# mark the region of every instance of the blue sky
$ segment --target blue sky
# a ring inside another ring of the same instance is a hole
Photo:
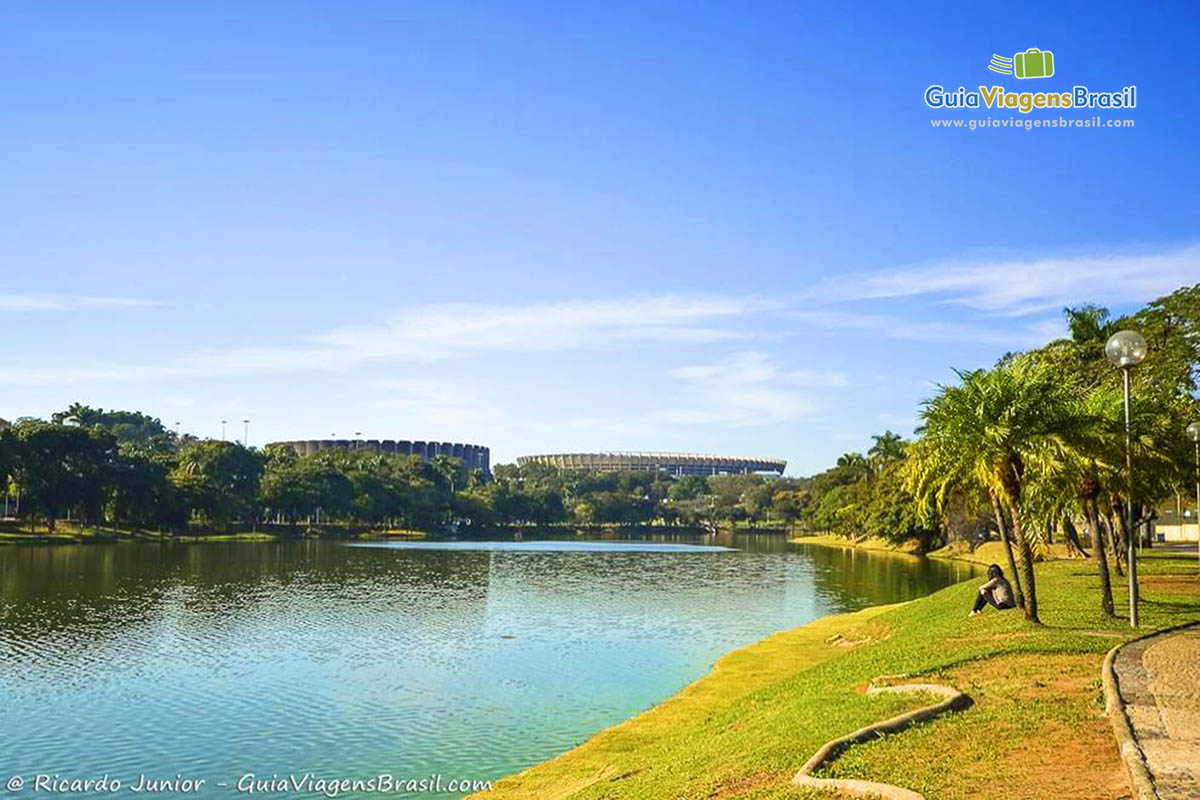
[[[0,185],[0,418],[47,414],[72,402],[144,410],[204,437],[251,418],[250,443],[331,435],[463,441],[491,445],[495,462],[534,452],[601,449],[680,450],[787,457],[792,475],[816,471],[886,427],[910,434],[920,400],[955,367],[985,366],[1007,350],[1038,344],[1061,333],[1061,306],[1094,301],[1122,311],[1200,277],[1197,41],[1200,8],[1194,4],[897,4],[711,3],[184,3],[28,4],[0,7],[4,178]],[[1020,117],[1013,111],[935,112],[923,104],[932,84],[1031,91],[1138,87],[1138,108],[1102,114],[1135,121],[1134,129],[934,130],[931,118]],[[1032,47],[1055,52],[1056,77],[1023,81],[987,72],[988,58]]]

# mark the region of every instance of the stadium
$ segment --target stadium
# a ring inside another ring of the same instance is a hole
[[[782,475],[786,467],[786,460],[774,458],[724,456],[678,453],[612,452],[528,455],[517,458],[518,464],[522,466],[538,464],[570,470],[583,470],[608,472],[661,471],[676,477],[688,475],[706,476],[755,473],[773,473]]]
[[[360,440],[320,439],[277,442],[267,446],[281,445],[289,446],[300,456],[307,456],[329,449],[353,450],[362,449],[388,454],[417,455],[429,462],[438,455],[461,459],[467,470],[480,469],[486,475],[490,474],[490,449],[485,446],[447,442],[396,440]]]

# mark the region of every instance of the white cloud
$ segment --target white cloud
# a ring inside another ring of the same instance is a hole
[[[1062,335],[1066,327],[1060,322],[1041,321],[1018,329],[955,322],[915,320],[883,314],[822,310],[783,311],[783,316],[818,327],[867,331],[887,338],[933,342],[967,342],[999,346],[1005,348],[1036,347]]]
[[[664,423],[686,425],[713,425],[727,427],[766,425],[796,420],[812,413],[818,405],[814,390],[843,387],[849,384],[846,374],[834,371],[800,370],[781,367],[777,360],[763,353],[744,352],[711,364],[687,366],[669,370],[668,375],[682,382],[681,390],[671,394],[688,400],[686,405],[668,407],[659,414]]]
[[[466,304],[437,305],[413,309],[379,325],[341,328],[313,339],[314,344],[349,354],[358,360],[418,361],[431,362],[490,352],[530,353],[592,348],[636,341],[703,343],[743,337],[745,333],[715,326],[719,323],[771,305],[754,297],[712,298],[662,296],[603,301],[582,301],[509,306]]]
[[[200,351],[160,364],[103,362],[32,368],[10,365],[0,368],[0,385],[56,385],[105,381],[144,382],[175,378],[209,378],[305,371],[339,371],[370,363],[435,362],[501,353],[546,353],[653,342],[699,344],[747,338],[749,332],[729,326],[751,312],[772,308],[772,304],[754,297],[688,297],[671,295],[600,301],[583,301],[518,305],[457,304],[416,307],[402,311],[380,324],[342,327],[289,345],[233,348],[226,351]]]
[[[92,308],[121,307],[149,307],[161,305],[159,302],[135,298],[47,294],[0,294],[0,311],[9,312],[58,312]]]
[[[927,266],[834,277],[817,282],[805,295],[805,300],[820,305],[839,302],[935,296],[940,300],[997,315],[1023,315],[1054,310],[1084,302],[1123,304],[1144,301],[1200,280],[1200,245],[1193,244],[1157,250],[1096,252],[1082,255],[980,260],[951,260]]]
[[[635,422],[631,423],[630,418],[578,417],[568,422],[573,428],[621,433],[651,432],[662,426],[706,426],[722,428],[737,428],[769,425],[807,417],[819,407],[822,391],[849,386],[847,375],[836,371],[790,369],[782,366],[777,359],[759,352],[742,352],[713,363],[683,366],[667,370],[667,377],[675,379],[675,385],[666,389],[665,394],[676,402],[672,405],[634,415]]]
[[[403,379],[386,379],[371,382],[364,394],[363,407],[387,411],[389,416],[404,420],[405,424],[421,429],[440,430],[489,430],[501,425],[511,427],[514,423],[509,419],[489,386],[476,382],[466,382],[444,376],[430,377],[411,376]]]

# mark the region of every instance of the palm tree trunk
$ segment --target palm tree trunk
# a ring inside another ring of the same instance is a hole
[[[1094,497],[1084,498],[1083,508],[1092,535],[1093,553],[1100,580],[1102,609],[1107,616],[1114,616],[1114,604],[1104,544],[1099,525],[1099,513]]]
[[[1098,521],[1101,527],[1102,537],[1106,547],[1109,547],[1113,534],[1110,527],[1108,517],[1099,511],[1099,505],[1097,502],[1097,515]],[[1118,576],[1123,575],[1119,560],[1115,555],[1111,566]],[[1114,548],[1114,553],[1116,552],[1116,548]]]
[[[1018,606],[1024,608],[1025,603],[1020,576],[1018,572],[1007,528],[1007,524],[1004,512],[998,499],[994,492],[988,491],[989,497],[1005,553],[1010,575],[1012,575],[1015,593],[1015,599]]]
[[[1017,542],[1021,555],[1022,584],[1025,595],[1024,613],[1027,620],[1036,624],[1041,624],[1038,612],[1036,585],[1033,563],[1033,554],[1022,524],[1020,503],[1018,499],[1020,491],[1020,486],[1015,477],[1011,481],[1006,480],[1004,485],[1005,499],[1010,510],[1014,537]]]
[[[1127,534],[1122,504],[1118,498],[1113,498],[1111,505],[1110,513],[1108,516],[1109,528],[1111,536],[1111,545],[1118,575],[1123,575],[1121,565],[1124,559],[1126,538]]]
[[[1079,537],[1078,531],[1069,515],[1063,517],[1063,526],[1064,536],[1069,548],[1080,553],[1084,558],[1088,558],[1089,555]],[[1094,531],[1095,529],[1089,519],[1089,526]]]

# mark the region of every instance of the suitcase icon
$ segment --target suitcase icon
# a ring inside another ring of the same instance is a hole
[[[1054,60],[1052,51],[1042,51],[1036,48],[1030,48],[1023,53],[1018,53],[1014,55],[1015,76],[1020,79],[1052,77],[1054,73]]]

